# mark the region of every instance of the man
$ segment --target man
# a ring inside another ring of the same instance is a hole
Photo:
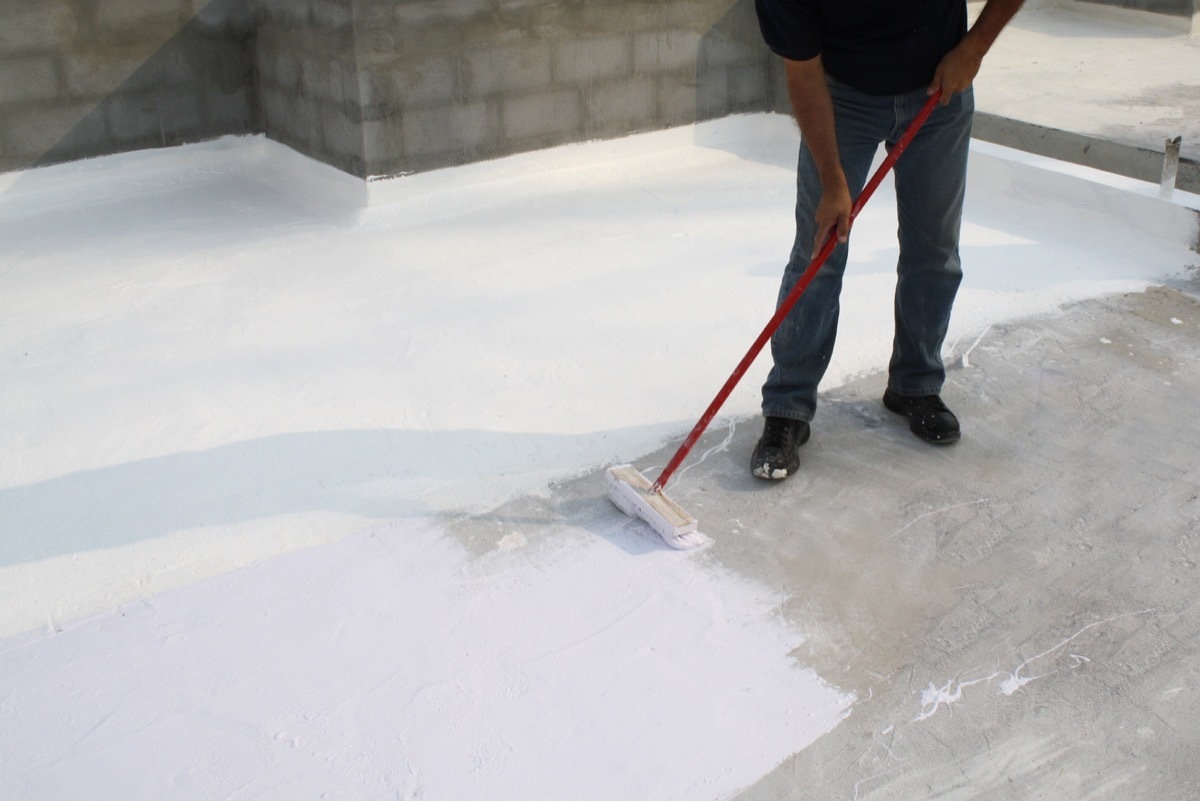
[[[794,474],[799,466],[799,447],[808,440],[820,382],[833,352],[853,200],[863,187],[879,143],[894,144],[932,93],[942,90],[940,103],[894,167],[900,242],[895,309],[895,336],[883,405],[910,420],[910,430],[927,442],[947,445],[960,439],[959,422],[939,397],[946,373],[940,356],[961,274],[958,245],[973,108],[971,85],[984,56],[1024,0],[989,0],[968,31],[966,0],[755,0],[761,29],[768,46],[783,59],[791,102],[803,138],[799,163],[796,237],[778,299],[785,298],[832,231],[840,242],[772,339],[774,365],[763,388],[764,431],[751,459],[754,476],[779,480]]]

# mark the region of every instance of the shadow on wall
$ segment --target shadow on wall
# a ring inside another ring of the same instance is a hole
[[[14,46],[34,49],[14,55],[28,63],[54,63],[58,78],[39,98],[32,91],[4,107],[5,148],[0,153],[0,171],[9,171],[152,147],[166,147],[229,135],[261,132],[255,85],[252,14],[244,0],[213,0],[187,19],[187,10],[171,12],[149,3],[144,10],[148,18],[123,21],[113,12],[78,4],[60,28],[57,53],[41,52],[50,42],[18,44]]]
[[[768,112],[781,113],[791,118],[790,104],[781,60],[771,52],[763,40],[752,0],[738,0],[702,39],[697,65],[697,109],[696,122],[720,118],[735,114],[748,114]],[[719,129],[699,126],[695,133],[697,145],[727,151],[746,159],[760,161],[788,169],[794,169],[795,158],[791,150],[774,147],[746,148],[748,139],[742,134],[730,136],[728,126]],[[788,153],[786,163],[777,162],[780,152]]]
[[[753,0],[737,0],[702,38],[697,61],[697,121],[715,119],[732,114],[787,110],[786,89],[779,61],[762,40]]]

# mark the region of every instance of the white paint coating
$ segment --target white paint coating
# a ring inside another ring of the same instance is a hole
[[[262,139],[238,140],[103,159],[5,177],[0,202],[0,373],[10,381],[1,396],[0,485],[6,532],[0,539],[0,636],[69,620],[298,548],[335,540],[384,519],[489,509],[515,495],[541,493],[550,481],[630,459],[677,439],[690,427],[769,316],[791,236],[796,126],[781,116],[750,116],[594,145],[570,147],[371,185],[372,207],[347,202],[343,178]],[[1126,193],[1094,208],[1095,186],[1070,184],[1061,197],[1038,169],[989,146],[974,161],[962,249],[967,271],[948,341],[974,342],[990,324],[1105,292],[1134,291],[1189,262],[1186,244],[1149,236],[1114,205],[1160,202]],[[842,308],[839,345],[826,377],[827,387],[886,364],[891,338],[895,207],[886,181],[857,221]],[[756,415],[765,359],[751,370],[722,410],[729,419]]]
[[[619,519],[603,532],[514,520],[489,556],[470,558],[430,518],[484,511],[554,480],[642,455],[686,432],[769,315],[790,238],[795,130],[783,117],[749,117],[372,185],[376,206],[359,206],[343,182],[263,140],[229,141],[5,176],[0,191],[0,465],[0,633],[0,672],[7,680],[1,752],[19,770],[0,775],[0,796],[46,798],[51,786],[111,798],[237,797],[325,788],[351,796],[726,798],[835,725],[851,700],[786,657],[804,637],[776,616],[778,598],[699,560],[647,548],[640,529]],[[1187,262],[1187,244],[1151,235],[1071,196],[1019,191],[1030,170],[991,150],[973,181],[962,250],[968,269],[949,340],[978,343],[989,325],[1109,291],[1135,291]],[[857,222],[831,385],[885,365],[890,344],[895,209],[884,186]],[[724,409],[731,420],[756,414],[761,373],[744,381]],[[949,683],[929,696],[934,712],[961,697],[962,684]]]
[[[285,798],[687,799],[728,797],[825,733],[847,714],[851,700],[787,657],[801,640],[772,614],[775,601],[753,584],[664,550],[630,558],[628,534],[609,542],[571,532],[532,556],[499,551],[474,561],[436,527],[400,522],[155,599],[51,637],[0,650],[0,672],[6,682],[5,726],[0,727],[0,788],[6,798],[206,799]]]

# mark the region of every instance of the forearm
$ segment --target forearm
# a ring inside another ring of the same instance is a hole
[[[845,184],[836,139],[836,131],[832,99],[830,95],[821,58],[804,61],[784,60],[789,96],[794,115],[806,144],[816,163],[823,187],[827,189]]]
[[[1025,0],[987,0],[982,10],[969,31],[966,38],[972,48],[978,52],[981,58],[992,46],[1002,31],[1021,7]]]
[[[971,84],[980,69],[983,59],[1007,24],[1022,6],[1024,0],[988,0],[979,16],[962,41],[941,60],[928,91],[930,95],[939,90],[943,92],[942,105],[948,104],[952,96],[966,90]]]

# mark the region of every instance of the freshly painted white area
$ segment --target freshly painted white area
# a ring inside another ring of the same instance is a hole
[[[6,176],[0,202],[0,373],[3,377],[0,482],[5,531],[0,539],[0,635],[49,626],[294,549],[337,539],[383,519],[488,509],[515,495],[541,492],[555,479],[636,457],[681,436],[699,415],[768,318],[791,239],[796,132],[791,120],[769,114],[555,150],[368,185],[356,196],[341,175],[258,138],[131,154]],[[1189,263],[1176,205],[1080,180],[1052,181],[1036,166],[984,145],[975,160],[963,242],[966,277],[948,339],[949,358],[966,355],[987,325],[1101,293],[1137,289]],[[895,211],[886,182],[857,222],[843,303],[840,340],[826,386],[885,365],[891,338]],[[723,415],[754,416],[765,356],[731,396]],[[1175,220],[1147,231],[1144,220]]]
[[[474,559],[436,526],[402,521],[147,601],[52,637],[38,637],[0,651],[0,673],[6,681],[5,726],[0,727],[0,788],[6,798],[202,799],[287,798],[688,799],[729,797],[829,730],[846,715],[851,700],[788,658],[797,634],[772,614],[779,599],[719,568],[663,549],[638,554],[637,532],[608,541],[572,529],[528,553],[512,547]]]
[[[484,555],[470,555],[437,521],[546,491],[550,482],[641,456],[685,434],[770,315],[791,236],[796,133],[789,119],[759,115],[371,184],[364,190],[261,139],[227,141],[3,176],[0,194],[0,582],[0,668],[6,695],[1,796],[77,797],[77,781],[120,798],[252,797],[296,783],[365,798],[392,791],[411,797],[624,797],[653,783],[645,798],[726,798],[835,725],[852,700],[788,658],[804,634],[777,616],[777,594],[726,573],[708,555],[673,554],[618,513],[599,531],[566,521],[514,520]],[[989,150],[974,167],[962,249],[967,271],[946,351],[965,368],[988,326],[1107,292],[1138,290],[1191,264],[1186,235],[1154,223],[1163,201],[1138,193],[1102,192],[1086,180],[1054,181],[1033,166]],[[891,339],[895,209],[886,184],[856,222],[838,348],[826,386],[885,367]],[[731,397],[714,429],[756,414],[762,362]]]

